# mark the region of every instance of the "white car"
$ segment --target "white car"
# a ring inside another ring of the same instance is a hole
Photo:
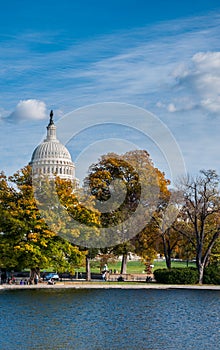
[[[56,273],[48,273],[45,278],[46,281],[53,279],[55,281],[59,281],[59,275]]]

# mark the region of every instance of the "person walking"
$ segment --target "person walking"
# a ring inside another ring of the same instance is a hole
[[[36,284],[38,284],[39,278],[38,274],[36,272],[34,279],[34,284],[38,285]]]

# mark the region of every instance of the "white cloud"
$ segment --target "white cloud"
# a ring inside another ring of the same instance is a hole
[[[220,111],[220,98],[219,96],[215,96],[212,100],[212,98],[207,98],[203,100],[201,100],[201,104],[203,107],[211,112],[215,113],[219,113]]]
[[[176,106],[172,103],[170,103],[167,108],[169,112],[176,112],[177,110]]]
[[[8,111],[7,111],[3,108],[0,107],[0,119],[4,119],[7,115],[8,117]]]
[[[30,99],[26,100],[21,100],[17,105],[14,111],[10,114],[8,118],[11,120],[18,120],[16,121],[23,120],[40,120],[44,119],[48,117],[47,113],[46,104],[42,101],[41,101],[34,99]]]
[[[159,101],[156,103],[156,107],[164,109],[171,113],[180,112],[189,111],[198,107],[197,103],[190,98],[188,97],[175,97],[172,102],[168,103],[163,102]],[[205,100],[204,103],[205,105]]]
[[[197,66],[197,68],[201,71],[205,71],[209,70],[214,71],[217,69],[217,72],[219,72],[220,64],[220,52],[209,52],[203,53],[205,52],[199,52],[193,56],[192,60]]]
[[[220,92],[220,52],[199,52],[194,54],[191,59],[184,65],[181,64],[180,66],[176,68],[173,74],[177,82],[177,86],[185,96],[190,95],[193,99],[195,103],[190,106],[194,109],[195,105],[212,113],[220,113],[220,100],[219,96]]]

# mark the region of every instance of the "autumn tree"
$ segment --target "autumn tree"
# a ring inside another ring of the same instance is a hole
[[[154,220],[151,220],[139,234],[133,239],[133,243],[135,247],[135,253],[139,256],[140,256],[146,267],[147,270],[151,263],[152,265],[155,258],[156,258],[159,251],[160,241],[160,237],[158,233],[158,228]]]
[[[163,192],[163,199],[152,216],[153,225],[156,233],[159,239],[159,247],[161,246],[160,252],[164,255],[166,263],[167,268],[171,269],[172,256],[178,251],[181,244],[182,244],[183,238],[179,231],[173,227],[177,227],[180,209],[183,200],[182,195],[179,191],[172,189],[173,190]]]
[[[208,265],[213,248],[219,244],[220,230],[220,200],[218,184],[219,186],[219,178],[214,170],[202,170],[197,178],[188,178],[181,183],[181,190],[183,191],[185,203],[184,204],[181,211],[181,220],[178,225],[180,225],[182,221],[182,228],[179,226],[179,231],[191,244],[195,249],[196,259],[196,263],[199,274],[199,283],[203,283],[203,276],[205,267]]]
[[[1,214],[0,225],[0,229],[2,233],[0,238],[1,262],[1,266],[8,268],[18,269],[31,268],[32,274],[39,273],[40,268],[47,268],[53,266],[60,271],[67,270],[73,270],[75,266],[82,264],[84,254],[76,247],[69,242],[65,241],[52,230],[41,216],[33,191],[31,168],[28,166],[7,179],[5,175],[1,173],[0,190],[0,208]]]
[[[64,180],[57,177],[55,181],[51,181],[43,176],[40,185],[38,181],[35,185],[35,195],[38,201],[38,207],[42,215],[48,224],[59,236],[75,245],[85,255],[86,277],[87,281],[91,279],[90,265],[90,261],[93,257],[97,245],[99,240],[99,212],[94,208],[92,196],[85,193],[82,188],[75,188],[73,182],[69,180]]]
[[[122,254],[122,265],[121,272],[126,273],[127,256],[129,252],[135,249],[133,239],[147,224],[151,219],[153,213],[163,200],[169,182],[164,178],[164,174],[155,168],[147,152],[137,150],[128,152],[121,156],[111,153],[101,157],[100,161],[90,167],[88,177],[86,178],[85,185],[97,199],[96,207],[100,210],[101,214],[100,218],[102,228],[106,229],[107,235],[103,236],[103,245],[110,246],[114,246],[115,254]]]

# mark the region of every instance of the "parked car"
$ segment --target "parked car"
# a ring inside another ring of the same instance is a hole
[[[55,281],[59,281],[59,279],[60,279],[58,274],[56,273],[48,273],[45,278],[46,281],[53,279]]]

